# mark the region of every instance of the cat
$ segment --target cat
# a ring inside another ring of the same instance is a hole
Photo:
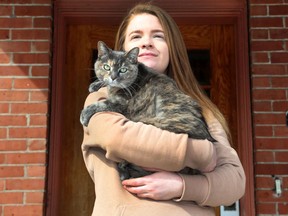
[[[109,111],[121,113],[130,120],[136,122],[141,122],[153,125],[162,129],[177,133],[186,133],[190,138],[199,139],[206,139],[212,142],[216,141],[209,132],[207,124],[203,116],[201,106],[189,96],[180,91],[174,80],[163,74],[158,73],[147,67],[138,61],[139,48],[136,47],[127,52],[111,50],[103,41],[98,41],[98,58],[94,65],[95,72],[98,79],[89,85],[89,92],[97,91],[101,87],[107,86],[108,90],[108,99],[97,102],[88,106],[81,111],[80,121],[82,125],[87,126],[92,115],[98,112],[105,111]],[[139,167],[126,161],[118,163],[118,169],[121,180],[138,177],[150,174],[150,171],[146,171]],[[195,174],[197,171],[185,168],[185,173]]]

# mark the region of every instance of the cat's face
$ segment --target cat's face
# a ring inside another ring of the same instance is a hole
[[[95,72],[98,79],[102,81],[109,86],[123,88],[127,88],[134,82],[137,77],[138,73],[138,61],[137,61],[139,50],[138,48],[135,48],[126,53],[119,51],[114,51],[109,48],[102,42],[98,42],[98,58],[94,65]]]

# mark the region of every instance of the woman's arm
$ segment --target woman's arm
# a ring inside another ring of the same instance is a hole
[[[192,176],[186,175],[182,175],[184,182],[184,188],[182,196],[179,200],[192,200],[196,201],[199,205],[217,206],[222,205],[230,205],[232,204],[243,196],[245,191],[246,177],[242,165],[236,152],[230,145],[228,141],[225,133],[222,127],[219,122],[215,122],[210,125],[210,129],[212,136],[218,140],[218,143],[215,144],[217,157],[217,164],[215,170],[209,173],[205,173],[202,175]]]

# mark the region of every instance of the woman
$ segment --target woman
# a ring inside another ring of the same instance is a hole
[[[175,134],[143,123],[130,121],[120,114],[108,112],[97,113],[91,118],[88,127],[84,129],[84,137],[82,147],[84,159],[87,168],[95,184],[95,190],[96,198],[92,215],[123,215],[127,216],[132,215],[143,216],[150,215],[175,215],[179,216],[190,215],[215,215],[213,207],[221,205],[230,205],[243,196],[245,189],[245,174],[236,152],[229,144],[229,130],[221,113],[202,92],[191,70],[183,40],[177,26],[171,17],[163,10],[150,4],[137,4],[127,15],[120,26],[116,38],[115,49],[127,51],[134,47],[140,47],[139,61],[152,68],[159,73],[165,73],[176,81],[180,88],[201,104],[211,134],[218,142],[214,144],[206,140],[190,140],[186,134]],[[124,160],[156,171],[151,175],[139,178],[131,179],[120,182],[115,163]],[[86,98],[85,106],[108,97],[106,89],[101,89],[97,92],[91,94]],[[204,172],[200,175],[181,175],[176,172],[187,166],[196,169],[210,171]],[[216,161],[216,168],[211,172],[214,167]]]

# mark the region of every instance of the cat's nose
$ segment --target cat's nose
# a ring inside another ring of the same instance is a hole
[[[110,76],[112,80],[115,80],[117,78],[117,74],[111,74],[111,76]]]

